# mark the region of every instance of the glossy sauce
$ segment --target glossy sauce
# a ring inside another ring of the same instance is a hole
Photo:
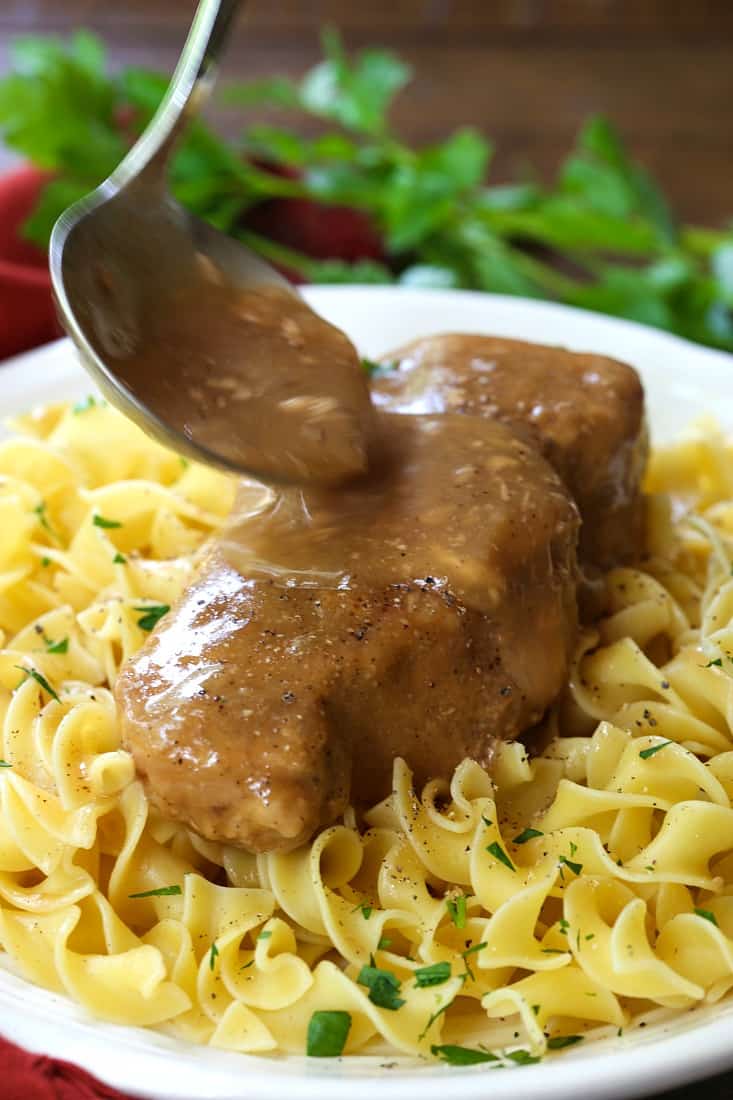
[[[212,547],[196,581],[121,674],[115,691],[121,706],[124,739],[160,813],[187,823],[203,835],[259,851],[293,847],[332,819],[349,803],[374,802],[388,793],[394,757],[405,756],[420,783],[432,775],[447,775],[467,755],[489,767],[497,739],[513,737],[537,720],[564,684],[575,635],[575,551],[578,521],[576,509],[554,472],[538,453],[500,424],[456,416],[418,417],[385,416],[370,474],[333,491],[315,486],[266,491],[243,485],[230,522]]]
[[[158,313],[138,302],[135,323],[128,326],[131,333],[145,333],[145,339],[108,340],[104,355],[133,394],[164,421],[234,466],[275,482],[337,484],[366,470],[373,415],[367,382],[354,346],[342,332],[314,313],[296,293],[272,285],[241,290],[225,282],[203,258],[198,281],[183,281]],[[114,291],[114,278],[109,274],[110,292]]]

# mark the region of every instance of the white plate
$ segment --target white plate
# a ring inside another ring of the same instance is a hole
[[[448,1095],[467,1100],[555,1100],[591,1096],[596,1100],[643,1096],[733,1067],[733,1006],[698,1009],[681,1018],[626,1037],[580,1047],[538,1065],[497,1072],[480,1067],[461,1069],[397,1058],[389,1069],[372,1059],[327,1060],[253,1057],[191,1046],[149,1030],[125,1028],[91,1019],[65,998],[27,984],[7,968],[0,968],[0,1029],[9,1038],[29,1048],[75,1061],[117,1088],[157,1100],[339,1100],[348,1088],[349,1100],[443,1100]],[[344,287],[308,289],[305,296],[324,315],[347,331],[365,355],[376,355],[416,336],[448,330],[491,333],[606,353],[628,361],[639,369],[645,384],[654,439],[668,439],[701,413],[713,412],[727,428],[733,428],[733,357],[692,345],[652,329],[559,306],[475,293]],[[0,413],[10,416],[39,402],[84,396],[92,388],[67,343],[62,341],[0,367]]]

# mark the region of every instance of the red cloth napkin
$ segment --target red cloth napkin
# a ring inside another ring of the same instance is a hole
[[[107,1086],[83,1070],[67,1062],[28,1052],[0,1038],[0,1096],[5,1100],[128,1100],[123,1094]]]
[[[0,360],[61,336],[51,296],[49,275],[46,254],[21,238],[20,228],[35,204],[38,193],[48,177],[34,168],[24,167],[0,177]]]

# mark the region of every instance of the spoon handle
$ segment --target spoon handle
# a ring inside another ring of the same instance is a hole
[[[165,185],[167,163],[175,145],[191,118],[196,115],[212,87],[216,76],[219,56],[222,52],[241,0],[200,0],[187,38],[169,86],[151,122],[106,183],[111,190],[118,191],[134,179],[143,175],[147,183]]]

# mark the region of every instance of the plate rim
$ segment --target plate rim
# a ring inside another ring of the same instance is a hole
[[[368,1100],[377,1086],[384,1100],[404,1100],[413,1094],[424,1100],[442,1100],[451,1085],[460,1082],[462,1100],[482,1100],[489,1092],[494,1100],[565,1100],[569,1092],[580,1095],[592,1089],[596,1100],[620,1100],[631,1095],[648,1095],[733,1068],[733,1047],[728,1043],[733,1004],[695,1009],[705,1019],[678,1027],[684,1016],[675,1019],[672,1034],[664,1034],[667,1025],[652,1026],[644,1036],[603,1041],[529,1067],[491,1078],[483,1067],[457,1069],[433,1064],[378,1073],[360,1073],[366,1059],[355,1056],[327,1065],[298,1055],[276,1058],[219,1051],[166,1038],[162,1049],[144,1043],[159,1033],[95,1021],[66,998],[32,985],[1,967],[0,972],[0,1004],[5,1009],[0,1029],[11,1039],[34,1050],[73,1060],[111,1085],[150,1100],[237,1100],[244,1092],[263,1100],[279,1100],[285,1087],[292,1100],[341,1100],[347,1080],[354,1100]],[[579,348],[586,337],[619,335],[626,346],[632,342],[644,355],[682,357],[704,364],[713,374],[733,368],[733,354],[697,345],[669,333],[631,321],[548,302],[468,291],[348,285],[302,288],[306,299],[326,313],[348,311],[350,301],[384,310],[386,302],[398,296],[400,308],[409,311],[412,303],[422,302],[438,308],[440,300],[479,306],[488,320],[483,330],[490,331],[493,311],[518,324],[521,319],[569,324],[569,335],[583,334],[570,344]],[[41,388],[84,378],[67,341],[63,339],[0,363],[0,409],[4,391],[12,387]],[[142,1069],[167,1065],[175,1058],[181,1068],[173,1080],[144,1082]],[[28,1014],[18,1010],[18,983],[26,996],[30,990],[41,1003]],[[219,1078],[227,1091],[210,1090]],[[522,338],[541,339],[541,332],[533,331]],[[252,1074],[242,1083],[246,1065]],[[193,1078],[202,1079],[192,1092]],[[681,1035],[696,1042],[680,1042]],[[164,1051],[172,1043],[170,1058]],[[65,1014],[59,1005],[71,1006]]]

